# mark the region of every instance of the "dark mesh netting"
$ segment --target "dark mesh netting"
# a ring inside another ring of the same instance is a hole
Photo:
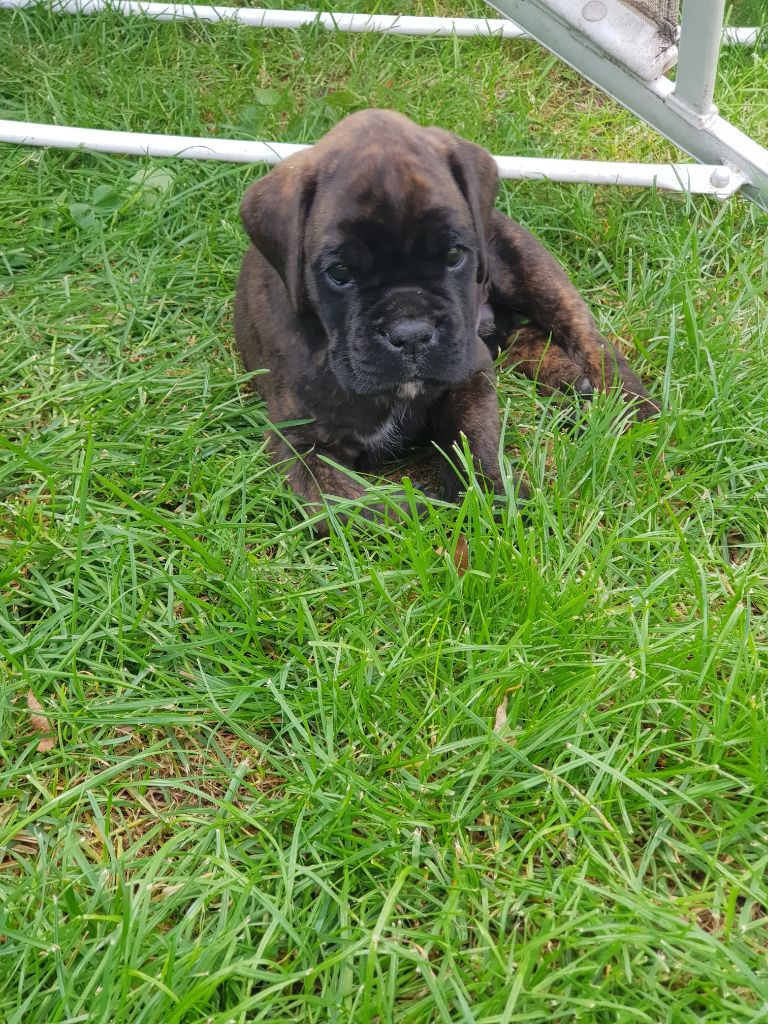
[[[679,12],[679,0],[618,0],[623,6],[631,8],[657,27],[663,35],[671,40],[675,38],[677,29]]]

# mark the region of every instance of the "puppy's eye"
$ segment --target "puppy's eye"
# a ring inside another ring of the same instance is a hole
[[[330,266],[326,271],[327,276],[335,285],[342,286],[352,282],[352,274],[349,268],[344,263],[337,263]]]
[[[465,250],[457,246],[453,246],[445,253],[445,263],[448,268],[454,268],[459,266],[464,259],[465,255]]]

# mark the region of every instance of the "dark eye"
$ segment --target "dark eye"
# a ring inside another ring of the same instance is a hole
[[[457,246],[453,246],[448,249],[445,255],[445,263],[448,268],[454,268],[460,265],[464,258],[465,254],[465,250]]]
[[[330,266],[326,271],[327,277],[335,284],[339,286],[345,285],[351,282],[352,278],[352,274],[348,267],[342,263],[337,263]]]

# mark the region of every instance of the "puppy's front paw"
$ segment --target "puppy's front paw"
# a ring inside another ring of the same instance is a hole
[[[446,462],[441,471],[441,496],[444,501],[455,504],[459,503],[468,486],[468,480],[451,464]],[[499,473],[492,476],[476,469],[476,476],[488,491],[499,497],[506,496],[506,491],[503,482]],[[527,484],[521,476],[514,474],[515,491],[518,501],[527,501],[530,497],[530,490]]]
[[[622,385],[622,393],[628,405],[631,419],[637,423],[660,415],[663,407],[643,388],[641,393],[628,386]]]

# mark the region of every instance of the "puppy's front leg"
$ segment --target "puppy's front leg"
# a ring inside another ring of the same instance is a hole
[[[585,303],[559,264],[532,234],[499,211],[493,210],[489,240],[490,260],[490,300],[493,307],[519,311],[529,318],[566,353],[568,360],[580,370],[594,388],[602,390],[618,385],[626,398],[633,401],[636,419],[644,419],[659,412],[659,408],[630,367],[628,361],[600,333]],[[517,361],[513,336],[509,357],[510,363]],[[572,384],[572,380],[563,380],[563,386]]]
[[[338,498],[355,500],[364,499],[368,490],[343,471],[347,466],[351,470],[357,453],[343,446],[330,446],[271,434],[269,446],[273,459],[284,471],[291,489],[308,503],[314,511],[322,510],[324,498]],[[361,503],[358,513],[363,519],[381,522],[396,518],[398,506],[406,516],[412,512],[411,506],[406,503],[389,505],[379,502]],[[317,536],[327,536],[329,532],[328,520],[323,519],[313,524],[312,529]],[[338,512],[337,517],[341,523],[349,522],[350,516],[343,512]],[[424,505],[417,503],[415,511],[421,516],[424,512]]]
[[[432,411],[431,418],[432,437],[450,460],[455,444],[461,445],[463,435],[467,440],[477,474],[487,481],[497,493],[504,493],[498,461],[500,434],[498,399],[494,383],[494,371],[490,356],[483,342],[477,338],[479,367],[466,382],[447,391]],[[466,484],[452,464],[446,460],[441,469],[442,496],[448,501],[456,501]],[[528,496],[528,488],[519,480],[519,494],[522,499]]]
[[[322,496],[357,499],[363,496],[365,489],[339,468],[330,464],[328,460],[342,466],[351,465],[352,460],[347,452],[324,447],[305,438],[291,437],[288,431],[285,436],[270,435],[269,448],[273,460],[285,474],[290,488],[316,510],[322,509]],[[323,520],[313,526],[315,533],[324,537],[328,532],[328,523]]]

